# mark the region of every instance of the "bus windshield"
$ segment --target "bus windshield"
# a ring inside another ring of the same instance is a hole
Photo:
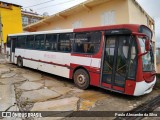
[[[143,55],[142,58],[143,71],[145,72],[149,72],[154,70],[154,62],[153,47],[151,42],[150,45],[150,51],[147,52],[147,54]],[[141,53],[145,53],[146,52],[145,47],[145,40],[147,39],[140,37],[138,37],[138,38],[140,45],[141,49]]]

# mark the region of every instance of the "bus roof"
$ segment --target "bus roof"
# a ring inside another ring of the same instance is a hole
[[[106,30],[121,29],[127,29],[132,31],[133,32],[139,32],[139,30],[140,26],[144,26],[146,25],[131,24],[120,24],[118,25],[112,25],[104,26],[90,27],[84,28],[70,29],[54,30],[47,31],[31,32],[22,33],[12,34],[8,34],[8,36],[15,36],[28,35],[43,34],[59,33],[64,33],[75,32],[79,32],[94,31],[101,31]],[[146,27],[148,28],[147,25]]]
[[[74,29],[74,32],[78,32],[93,31],[97,31],[102,30],[100,31],[106,30],[121,29],[127,29],[132,31],[133,32],[138,32],[139,31],[139,27],[142,25],[134,24],[119,24],[117,25],[100,26],[87,28],[80,28]]]
[[[40,34],[44,34],[57,33],[64,33],[69,32],[67,33],[72,32],[73,32],[73,29],[64,29],[62,30],[52,30],[46,31],[32,32],[19,33],[15,34],[8,34],[8,36],[17,36],[30,35]]]

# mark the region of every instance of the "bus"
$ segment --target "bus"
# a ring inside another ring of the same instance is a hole
[[[15,34],[9,34],[7,40],[7,46],[6,51],[7,57],[7,61],[11,63],[17,64],[17,66],[22,67],[23,66],[38,70],[52,74],[70,79],[73,79],[76,86],[81,89],[87,89],[90,85],[99,87],[104,89],[113,91],[128,95],[137,96],[143,95],[151,92],[156,82],[154,59],[153,45],[152,36],[152,31],[148,27],[144,25],[130,24],[121,24],[119,25],[101,26],[85,28],[70,29],[58,30],[46,31],[34,32]]]

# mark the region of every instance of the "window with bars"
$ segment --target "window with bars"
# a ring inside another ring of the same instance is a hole
[[[82,22],[80,21],[76,21],[72,24],[72,28],[78,28],[82,27]]]

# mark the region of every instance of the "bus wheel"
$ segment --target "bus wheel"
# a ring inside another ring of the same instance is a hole
[[[74,82],[77,87],[81,89],[87,89],[89,87],[90,83],[89,75],[88,74],[86,70],[82,69],[79,69],[75,71],[74,76]]]
[[[17,63],[18,67],[23,67],[23,59],[20,57],[17,58]]]

